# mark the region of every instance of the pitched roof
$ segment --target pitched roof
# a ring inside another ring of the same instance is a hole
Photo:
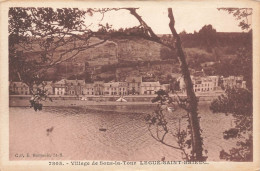
[[[11,86],[22,87],[28,87],[28,85],[22,82],[11,82],[10,84]]]
[[[84,86],[84,88],[93,88],[94,86],[94,84],[92,83],[86,83]]]
[[[114,87],[118,87],[119,86],[119,82],[111,82],[107,83],[104,83],[105,88],[106,87],[111,87],[109,86]]]
[[[65,80],[66,84],[78,85],[78,84],[83,85],[85,85],[85,81],[83,80],[66,80],[66,82]]]
[[[154,86],[160,86],[160,85],[159,81],[155,82],[143,82],[142,81],[141,86],[145,87]]]
[[[142,77],[137,77],[131,76],[133,77],[128,77],[126,78],[126,82],[142,82]]]

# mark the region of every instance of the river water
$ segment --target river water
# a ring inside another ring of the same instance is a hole
[[[154,111],[155,106],[147,105],[129,105],[113,106],[109,106],[57,107],[44,107],[42,111],[35,112],[34,110],[28,107],[10,107],[9,112],[10,129],[9,142],[9,154],[10,160],[125,160],[123,161],[132,160],[138,161],[151,160],[159,160],[163,157],[167,160],[182,160],[181,152],[166,146],[158,142],[151,137],[144,119],[147,114]],[[199,106],[199,112],[201,127],[203,131],[202,135],[204,139],[204,147],[208,152],[208,161],[219,161],[219,151],[223,149],[227,150],[235,146],[235,141],[227,140],[223,140],[223,131],[233,126],[231,117],[223,114],[213,114],[209,109],[209,104],[206,103]],[[177,111],[167,113],[167,118],[172,130],[177,129],[179,125],[179,119],[186,113],[180,109],[175,110]],[[181,128],[185,128],[186,119],[181,120]],[[172,142],[170,134],[167,142]]]

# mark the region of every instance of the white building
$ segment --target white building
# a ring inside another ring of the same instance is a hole
[[[83,87],[83,94],[86,95],[94,95],[94,84],[90,83],[86,83]]]
[[[64,79],[61,80],[53,84],[54,90],[54,94],[57,95],[65,95],[66,91],[66,80]]]
[[[193,86],[194,92],[210,92],[215,91],[219,89],[218,83],[219,77],[217,76],[201,76],[197,77],[191,76],[191,78]],[[179,79],[180,85],[180,89],[182,92],[186,92],[186,88],[185,83],[183,77],[182,77],[180,78]]]
[[[243,81],[243,76],[230,76],[222,79],[223,81],[223,85],[225,89],[228,88],[236,87],[237,88],[246,88],[246,81]]]
[[[127,89],[128,87],[126,82],[119,82],[118,85],[118,95],[127,95]]]
[[[160,83],[159,82],[159,81],[155,82],[141,82],[140,90],[140,94],[155,94],[155,92],[159,90],[161,87]]]
[[[54,93],[53,83],[50,81],[42,81],[44,82],[37,87],[41,89],[48,90],[45,92],[49,95],[53,95]]]
[[[104,95],[118,95],[119,93],[118,94],[119,86],[119,82],[111,82],[107,83],[104,83]]]
[[[22,82],[11,82],[9,86],[9,89],[10,93],[15,94],[24,95],[28,95],[30,94],[29,89],[29,87],[27,86],[28,85]]]

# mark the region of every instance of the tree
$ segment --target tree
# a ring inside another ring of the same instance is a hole
[[[153,99],[152,100],[153,103],[157,102],[158,103],[157,107],[155,111],[152,115],[148,114],[145,119],[148,125],[148,129],[152,137],[157,141],[169,147],[182,151],[182,156],[184,160],[188,161],[192,161],[193,159],[191,148],[191,146],[190,125],[188,125],[186,129],[181,129],[180,123],[182,119],[179,119],[179,123],[177,131],[173,131],[175,130],[170,128],[167,121],[167,117],[168,105],[173,105],[173,99],[169,96],[167,92],[163,90],[160,90],[156,92],[157,96]],[[171,142],[167,142],[165,139],[168,134],[170,134],[176,139],[176,143]],[[186,105],[183,103],[179,103],[181,107],[181,104]]]
[[[202,46],[206,46],[206,50],[209,52],[213,51],[212,50],[212,48],[215,44],[216,46],[216,30],[211,26],[213,25],[206,25],[202,27],[203,28],[199,30],[198,34],[200,43]]]
[[[166,60],[173,59],[176,61],[175,59],[177,59],[176,54],[176,52],[171,50],[170,49],[166,47],[162,47],[160,51],[160,55],[162,59],[162,60]]]
[[[137,14],[136,9],[128,9],[132,15],[136,17],[139,22],[144,28],[146,37],[148,39],[161,44],[173,50],[175,50],[176,49],[178,57],[179,60],[181,65],[181,69],[183,76],[186,88],[187,96],[187,103],[185,108],[187,112],[188,121],[190,126],[191,144],[191,160],[194,161],[202,161],[206,160],[205,156],[203,156],[202,139],[200,132],[201,131],[199,122],[198,118],[198,114],[197,110],[198,106],[198,102],[193,89],[193,85],[191,79],[190,74],[186,60],[185,55],[183,51],[180,38],[176,31],[175,26],[175,21],[172,10],[171,8],[168,8],[169,26],[170,30],[171,30],[174,41],[166,44],[160,40],[160,38],[156,36],[151,28],[142,20],[141,16]],[[163,143],[163,139],[159,142]]]
[[[233,15],[236,19],[240,21],[239,23],[239,27],[240,26],[242,30],[246,30],[250,29],[251,25],[248,19],[248,17],[252,15],[253,9],[251,8],[218,8],[218,10],[220,10],[227,11],[228,13]]]
[[[72,59],[82,51],[103,43],[107,40],[101,40],[95,43],[89,44],[89,39],[96,35],[84,24],[84,16],[87,14],[92,14],[91,9],[81,10],[74,8],[63,8],[59,9],[47,8],[10,8],[9,13],[9,57],[10,73],[11,79],[18,79],[24,82],[32,89],[32,84],[40,84],[44,79],[47,69]]]
[[[222,95],[212,102],[210,108],[214,113],[224,113],[227,115],[232,115],[235,119],[235,127],[225,131],[223,134],[224,139],[230,139],[234,138],[238,139],[237,148],[233,148],[228,152],[222,150],[220,153],[220,158],[222,159],[234,161],[253,161],[253,149],[252,126],[253,122],[252,121],[253,117],[252,112],[253,112],[252,99],[252,94],[247,89],[241,89],[231,88],[227,89],[225,95]]]
[[[109,39],[119,38],[133,36],[138,36],[150,41],[158,43],[168,48],[172,51],[177,51],[177,55],[181,65],[181,69],[186,87],[187,97],[185,108],[187,112],[188,122],[190,126],[191,148],[191,156],[190,160],[195,161],[203,161],[207,159],[203,156],[202,140],[200,132],[201,131],[198,116],[198,102],[194,92],[190,74],[183,49],[182,50],[181,40],[175,29],[175,20],[173,14],[172,9],[168,7],[169,27],[172,33],[170,40],[164,41],[158,37],[137,12],[137,8],[90,9],[82,10],[71,8],[54,9],[50,8],[11,8],[9,12],[9,37],[10,65],[18,65],[20,57],[19,58],[15,51],[15,44],[21,45],[23,49],[36,50],[39,52],[33,56],[38,60],[27,61],[29,63],[34,61],[36,68],[30,68],[30,64],[26,66],[30,69],[20,73],[20,70],[14,70],[22,81],[29,78],[26,82],[31,85],[37,80],[40,82],[42,78],[39,73],[44,73],[48,68],[58,64],[75,58],[81,51],[94,47],[103,43]],[[113,30],[109,24],[101,25],[98,32],[91,31],[83,22],[84,14],[93,15],[94,12],[98,12],[103,14],[112,10],[126,10],[139,21],[139,26],[130,29],[122,33],[118,34],[118,31]],[[89,39],[94,36],[98,36],[101,40],[96,43],[90,44]]]

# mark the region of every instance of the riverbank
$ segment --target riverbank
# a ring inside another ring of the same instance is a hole
[[[46,107],[49,106],[49,107],[54,106],[65,106],[63,107],[70,106],[95,106],[116,105],[120,106],[139,105],[155,105],[158,103],[153,103],[150,101],[140,101],[132,102],[130,101],[126,102],[108,101],[94,101],[76,100],[55,100],[51,101],[49,100],[48,100],[40,102]],[[9,99],[9,107],[26,107],[30,106],[30,103],[28,99],[23,99],[11,98],[13,99]],[[207,99],[209,100],[205,100],[198,102],[200,103],[204,102],[209,103],[213,100],[211,99]]]
[[[107,101],[91,101],[73,100],[55,100],[51,101],[47,100],[42,102],[43,106],[50,106],[48,107],[55,106],[65,106],[63,107],[70,106],[89,106],[96,105],[94,106],[105,105],[157,105],[151,102],[125,102]],[[29,100],[23,99],[13,99],[9,101],[9,106],[12,107],[23,107],[30,106],[30,104]]]
[[[76,106],[97,105],[156,105],[150,101],[157,96],[155,95],[146,95],[126,96],[122,97],[128,102],[116,102],[116,100],[121,97],[119,96],[68,96],[60,96],[50,95],[52,101],[48,100],[42,102],[44,106]],[[23,107],[30,106],[29,99],[32,97],[29,95],[10,95],[9,98],[9,106],[12,107]],[[209,103],[218,97],[221,93],[207,93],[209,94],[203,93],[205,94],[196,94],[197,98],[198,96],[199,102],[209,102]],[[180,98],[186,98],[185,94],[179,94]],[[178,97],[175,95],[170,95],[174,100]]]

